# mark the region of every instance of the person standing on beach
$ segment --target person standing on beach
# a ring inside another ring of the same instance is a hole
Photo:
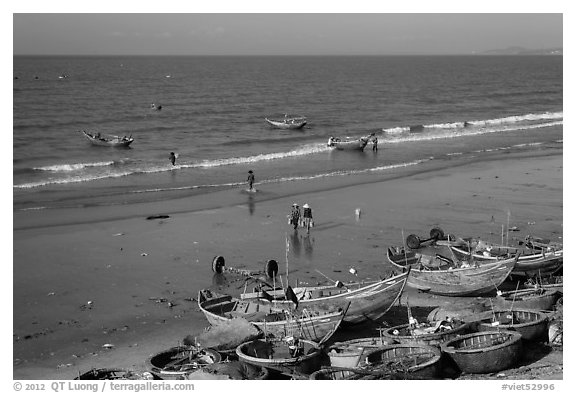
[[[176,157],[174,152],[170,152],[170,154],[169,159],[173,166],[175,166]]]
[[[253,191],[253,186],[255,179],[252,169],[248,171],[249,174],[247,180],[249,188],[249,191]]]
[[[308,234],[310,231],[310,227],[314,226],[313,225],[312,210],[308,204],[307,203],[303,205],[303,224],[306,229]]]

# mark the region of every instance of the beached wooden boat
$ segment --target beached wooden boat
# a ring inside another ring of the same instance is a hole
[[[548,317],[543,313],[538,311],[514,309],[515,310],[495,310],[490,318],[480,321],[477,327],[478,331],[511,330],[521,333],[523,339],[530,341],[546,340],[548,329]]]
[[[525,242],[521,247],[506,246],[494,244],[477,239],[468,241],[460,239],[449,246],[453,252],[460,260],[483,262],[493,262],[499,259],[505,258],[509,258],[519,252],[520,254],[518,261],[511,275],[524,276],[548,275],[559,271],[563,266],[563,250],[562,245],[558,243],[554,243],[547,247],[527,247]]]
[[[386,338],[381,335],[377,337],[370,337],[344,341],[342,342],[337,342],[329,346],[326,350],[330,360],[330,364],[332,367],[353,368],[364,362],[366,356],[370,351],[386,345],[390,345],[396,343],[393,339]]]
[[[305,307],[321,305],[330,308],[344,308],[348,303],[350,304],[343,321],[343,325],[357,324],[368,321],[376,321],[383,317],[386,313],[399,298],[404,290],[409,274],[409,270],[405,272],[376,282],[365,283],[361,282],[347,283],[342,285],[297,287],[293,289],[300,305]],[[243,300],[256,298],[265,299],[273,298],[272,303],[279,306],[288,307],[293,304],[291,300],[287,300],[284,291],[280,289],[267,291],[247,292],[240,296]]]
[[[148,368],[153,374],[158,376],[163,379],[178,379],[187,374],[204,367],[215,363],[219,363],[222,359],[220,354],[216,351],[211,349],[200,349],[193,346],[178,346],[160,352],[150,357],[147,361]]]
[[[181,379],[192,380],[265,380],[269,378],[269,371],[265,368],[234,360],[235,361],[224,361],[226,362],[212,364],[182,376]]]
[[[257,366],[267,368],[276,372],[294,377],[300,379],[307,379],[308,375],[320,368],[321,361],[320,357],[321,353],[321,345],[312,341],[301,339],[295,342],[287,342],[286,340],[270,339],[259,339],[239,345],[235,351],[240,361]]]
[[[138,372],[124,369],[116,368],[101,368],[99,369],[93,369],[82,374],[75,378],[75,380],[147,380],[162,379],[146,371],[142,372]]]
[[[374,372],[393,374],[409,374],[412,378],[433,379],[439,375],[441,354],[440,350],[436,347],[422,344],[412,343],[407,344],[395,344],[379,348],[368,353],[365,360],[366,366],[361,367]]]
[[[326,367],[328,368],[323,368],[312,373],[309,378],[311,380],[352,380],[377,379],[376,375],[355,372],[355,370],[347,369],[342,369],[331,367]]]
[[[509,309],[513,307],[516,309],[524,309],[540,311],[551,311],[559,298],[562,296],[562,293],[554,289],[536,288],[532,288],[530,289],[523,289],[503,292],[499,294],[499,298],[502,300],[501,306],[505,309]]]
[[[299,129],[303,127],[307,124],[307,118],[300,116],[286,116],[282,119],[275,119],[265,118],[265,121],[273,127],[281,129]]]
[[[522,354],[522,335],[517,332],[505,330],[490,332],[478,332],[458,337],[448,341],[441,345],[441,351],[449,356],[463,372],[484,374],[485,373],[493,373],[510,368],[517,364]]]
[[[449,323],[445,321],[438,321],[433,323],[420,323],[416,326],[412,326],[408,324],[399,325],[383,330],[382,335],[387,339],[399,343],[409,344],[416,343],[435,346],[439,346],[444,342],[461,335],[469,333],[470,328],[469,324],[458,321],[453,321]]]
[[[389,247],[387,254],[389,263],[396,269],[401,271],[411,267],[407,285],[416,289],[434,294],[446,296],[476,296],[495,292],[508,276],[517,262],[519,254],[512,258],[484,264],[464,267],[456,267],[455,262],[440,256],[432,257],[410,252],[404,252],[403,247]],[[437,259],[441,262],[437,264],[433,263]]]
[[[112,135],[110,134],[92,133],[82,130],[82,132],[86,139],[90,141],[94,145],[100,146],[117,147],[128,147],[135,139],[131,137]]]
[[[528,289],[543,288],[541,289],[554,290],[563,293],[563,276],[557,276],[551,275],[553,276],[541,277],[536,276],[534,277],[528,278],[524,284],[524,287]]]
[[[363,151],[370,139],[367,137],[355,138],[351,138],[347,137],[343,139],[337,138],[333,138],[331,137],[327,145],[337,150],[356,150]]]
[[[199,291],[198,304],[208,321],[213,327],[228,323],[232,318],[243,318],[255,325],[268,336],[279,338],[292,336],[314,341],[327,340],[336,331],[343,319],[348,307],[342,308],[329,308],[318,305],[314,307],[305,306],[293,311],[278,307],[269,302],[263,302],[244,300],[234,298],[229,295],[218,294],[206,289]]]

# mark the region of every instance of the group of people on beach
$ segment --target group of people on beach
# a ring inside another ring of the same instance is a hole
[[[303,210],[301,211],[298,203],[293,203],[290,214],[288,216],[288,223],[293,226],[293,227],[296,232],[299,226],[305,227],[308,234],[310,232],[310,228],[314,226],[314,223],[312,215],[312,210],[307,203],[302,206]]]

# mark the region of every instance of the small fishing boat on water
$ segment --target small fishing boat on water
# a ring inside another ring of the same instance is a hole
[[[344,139],[338,138],[330,137],[327,144],[328,147],[331,147],[336,150],[354,150],[363,151],[366,146],[369,142],[373,135],[365,136],[360,138],[356,138],[346,137]]]
[[[517,332],[505,330],[490,332],[478,332],[458,337],[448,341],[441,345],[441,351],[449,356],[463,372],[480,374],[493,373],[513,367],[521,358],[523,349],[522,342],[522,335]]]
[[[300,129],[306,125],[307,121],[306,117],[295,115],[290,115],[286,114],[283,118],[277,119],[269,118],[265,118],[265,121],[270,125],[275,128],[284,129]]]
[[[401,295],[404,289],[410,272],[408,271],[374,282],[356,282],[344,284],[338,281],[336,285],[300,287],[295,287],[293,291],[300,305],[304,307],[321,305],[325,307],[338,307],[343,308],[349,303],[350,305],[343,321],[343,325],[348,325],[377,320],[384,316]],[[255,292],[246,292],[241,295],[241,299],[270,299],[273,304],[280,307],[288,307],[293,304],[291,300],[286,299],[285,291],[281,289],[266,290],[262,288]]]
[[[90,141],[94,145],[98,146],[119,147],[128,147],[134,140],[131,135],[130,137],[107,134],[103,134],[99,132],[92,133],[82,130],[82,132],[86,139]]]
[[[340,325],[348,308],[349,302],[344,308],[328,307],[320,305],[312,306],[303,306],[296,310],[279,307],[270,302],[241,300],[228,295],[220,294],[205,289],[199,291],[198,304],[211,326],[227,325],[233,318],[243,318],[255,325],[267,336],[278,338],[292,336],[317,342],[331,337]]]
[[[402,247],[388,247],[387,255],[388,261],[397,271],[404,271],[410,267],[411,269],[407,284],[411,287],[429,293],[446,296],[476,296],[494,292],[510,274],[517,262],[519,253],[512,258],[499,260],[494,262],[477,265],[460,264],[456,261],[440,255],[433,256],[420,254],[413,251],[407,251]]]

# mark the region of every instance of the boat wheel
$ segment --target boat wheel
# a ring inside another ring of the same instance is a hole
[[[278,270],[278,262],[272,259],[267,261],[265,270],[266,274],[268,277],[272,278],[275,276],[277,276]]]
[[[223,268],[225,265],[225,261],[224,257],[220,256],[215,256],[212,262],[212,269],[214,272],[219,274],[222,273],[223,269]]]

